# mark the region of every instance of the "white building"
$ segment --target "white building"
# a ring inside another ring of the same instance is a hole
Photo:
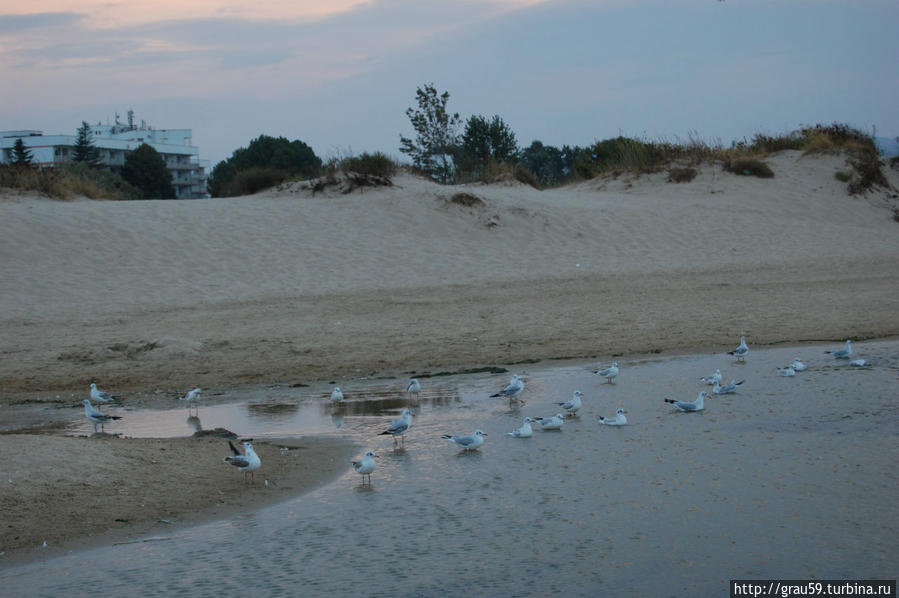
[[[142,122],[139,127],[131,124],[132,115],[129,111],[129,124],[119,123],[117,117],[115,125],[99,124],[91,126],[92,144],[97,150],[99,162],[117,174],[121,171],[127,153],[146,143],[155,149],[164,160],[172,176],[176,197],[180,199],[202,198],[207,196],[206,183],[206,170],[209,164],[207,160],[199,160],[197,147],[192,145],[192,129],[155,129]],[[18,139],[22,139],[24,145],[31,153],[34,164],[44,168],[72,161],[77,135],[44,135],[42,131],[34,130],[15,131],[0,131],[0,164],[10,164],[13,160],[13,147]]]

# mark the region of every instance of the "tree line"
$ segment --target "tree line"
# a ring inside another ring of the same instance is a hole
[[[97,178],[118,195],[139,199],[174,199],[175,195],[172,176],[160,154],[151,146],[145,143],[126,154],[123,166],[119,174],[107,173],[103,177],[90,177],[89,171],[98,171],[105,168],[99,157],[99,151],[93,142],[90,126],[85,120],[78,129],[72,157],[73,167],[72,172],[92,178]],[[13,168],[34,168],[33,154],[25,146],[23,140],[19,137],[14,144],[11,164]]]

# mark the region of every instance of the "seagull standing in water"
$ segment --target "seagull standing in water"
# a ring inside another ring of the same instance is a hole
[[[619,372],[618,364],[617,362],[613,362],[612,366],[603,370],[599,370],[594,373],[606,379],[606,383],[613,383]]]
[[[252,483],[255,483],[255,471],[261,467],[261,460],[253,448],[252,444],[248,441],[243,441],[244,451],[242,455],[235,445],[229,440],[229,445],[233,454],[226,457],[222,460],[234,466],[244,473],[245,479],[248,472],[251,476]]]
[[[582,392],[575,389],[572,399],[566,402],[556,404],[560,405],[565,410],[568,416],[575,416],[577,411],[582,407]]]
[[[734,393],[740,385],[742,385],[746,379],[738,381],[732,380],[731,383],[721,387],[717,381],[713,386],[712,392],[717,395]]]
[[[420,383],[418,379],[414,378],[411,379],[406,388],[407,395],[414,395],[416,400],[419,398],[422,388]]]
[[[479,429],[474,432],[473,435],[460,436],[450,435],[442,435],[442,438],[447,439],[461,447],[466,451],[478,449],[484,442],[484,438],[487,434]]]
[[[410,427],[412,419],[412,413],[410,409],[405,408],[402,413],[400,418],[394,421],[388,429],[380,433],[379,435],[393,435],[395,449],[397,445],[397,436],[402,437],[404,447],[404,436]]]
[[[85,408],[85,415],[87,419],[93,423],[95,434],[97,431],[97,425],[100,424],[100,430],[103,431],[103,424],[108,421],[117,420],[122,418],[119,416],[108,415],[101,412],[93,407],[88,399],[84,399],[82,402]]]
[[[729,351],[728,354],[736,357],[738,361],[745,361],[745,358],[749,351],[748,344],[747,346],[745,336],[741,336],[741,342],[739,346],[735,349],[733,351]]]
[[[700,378],[700,381],[704,383],[709,385],[713,385],[716,381],[719,382],[722,380],[722,375],[720,369],[716,369],[715,373],[711,375]]]
[[[695,400],[691,402],[685,401],[681,401],[669,398],[664,399],[665,403],[670,403],[683,412],[692,412],[704,410],[704,399],[708,397],[708,393],[705,391],[700,392]]]
[[[187,402],[189,410],[196,404],[193,402],[200,398],[202,390],[201,388],[194,388],[187,393],[186,396],[180,399]],[[198,411],[198,405],[197,408]]]
[[[365,476],[368,475],[368,484],[371,485],[371,474],[375,469],[376,465],[374,458],[379,456],[372,451],[367,451],[360,460],[351,462],[355,471],[361,475],[362,475],[362,485],[365,486]]]
[[[619,408],[616,413],[616,416],[612,418],[605,418],[600,416],[600,422],[603,424],[613,426],[622,426],[628,424],[627,419],[625,415],[626,411],[622,408]]]
[[[90,384],[91,389],[90,393],[91,399],[99,403],[110,403],[115,401],[115,397],[105,392],[98,390],[96,382]]]
[[[514,374],[509,384],[501,391],[490,396],[492,398],[501,397],[505,397],[509,399],[510,405],[512,404],[513,400],[517,399],[522,392],[524,387],[524,382],[520,375]],[[520,400],[521,404],[525,404],[525,402]]]
[[[835,358],[840,359],[848,359],[852,354],[852,350],[851,341],[847,340],[844,348],[839,350],[833,351],[825,351],[830,354]]]
[[[344,396],[339,386],[335,386],[330,396],[331,403],[335,403],[343,401]]]

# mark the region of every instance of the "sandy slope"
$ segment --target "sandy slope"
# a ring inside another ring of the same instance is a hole
[[[0,291],[0,383],[6,394],[81,391],[93,380],[119,392],[262,381],[300,380],[380,369],[420,370],[434,367],[552,357],[729,346],[741,331],[758,343],[897,334],[899,254],[889,192],[851,198],[832,174],[847,167],[839,156],[804,157],[787,151],[769,160],[778,176],[770,180],[734,176],[710,165],[690,184],[665,183],[665,173],[633,180],[622,178],[541,192],[518,184],[442,187],[411,176],[399,176],[393,188],[311,194],[300,185],[252,197],[204,201],[62,202],[14,197],[0,203],[0,257],[4,266]],[[449,200],[460,190],[476,195],[484,204],[466,208]]]

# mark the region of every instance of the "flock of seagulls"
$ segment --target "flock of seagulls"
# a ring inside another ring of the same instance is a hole
[[[583,392],[575,390],[570,400],[557,403],[562,411],[549,417],[524,417],[522,426],[506,434],[514,438],[531,438],[535,426],[544,431],[561,430],[567,418],[577,417],[577,412],[583,407]],[[255,471],[261,467],[261,460],[249,439],[243,441],[243,453],[229,440],[231,455],[225,457],[224,461],[236,467],[255,484]],[[389,435],[393,437],[394,449],[405,446],[405,436],[412,424],[412,410],[405,408],[398,419],[378,435]],[[711,394],[718,395],[734,393],[745,381],[732,379],[730,383],[722,385],[723,376],[719,368],[714,373],[699,379],[701,383],[712,386]],[[465,452],[476,450],[484,444],[487,434],[479,429],[468,435],[442,435],[443,438],[460,447]],[[377,454],[369,449],[360,459],[351,461],[354,471],[361,475],[363,485],[371,485],[371,474],[375,471]],[[104,430],[104,424],[123,418],[119,416],[104,413],[94,407],[89,399],[83,399],[85,417],[93,424],[95,433]],[[520,397],[524,389],[524,378],[516,373],[505,388],[489,397],[509,399],[510,407],[514,401],[525,404]],[[704,410],[705,400],[711,395],[707,390],[699,391],[695,401],[685,401],[667,397],[663,400],[683,412],[696,412]],[[809,367],[797,356],[791,364],[777,369],[778,376],[793,377]],[[116,396],[99,390],[96,383],[90,383],[90,398],[100,404],[110,404],[116,401]],[[614,417],[598,417],[601,424],[611,426],[628,425],[625,409],[619,408]],[[614,384],[619,372],[618,362],[614,362],[609,368],[594,370],[594,373],[605,379],[605,383]],[[837,359],[849,359],[853,353],[851,341],[847,340],[843,348],[824,352]],[[749,351],[745,336],[741,336],[740,346],[727,353],[743,363]],[[195,388],[179,398],[187,403],[189,410],[195,408],[203,389]],[[406,396],[418,398],[423,388],[417,379],[411,379],[406,388]],[[340,386],[334,386],[330,396],[331,403],[339,403],[345,399]],[[865,359],[855,359],[848,362],[854,367],[867,367],[871,364]]]

